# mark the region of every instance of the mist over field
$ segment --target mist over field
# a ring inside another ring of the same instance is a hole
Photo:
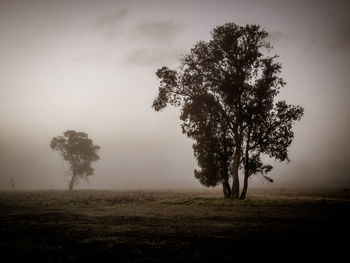
[[[350,73],[350,1],[302,0],[186,0],[0,0],[0,253],[5,261],[20,262],[282,262],[338,262],[347,258],[348,245],[344,238],[350,236],[350,138]]]
[[[51,139],[67,130],[84,131],[100,148],[100,160],[94,163],[95,172],[88,183],[82,181],[76,188],[108,189],[121,188],[203,188],[192,173],[197,167],[192,148],[193,141],[181,133],[179,109],[170,108],[158,114],[151,108],[152,102],[157,95],[159,83],[154,72],[162,66],[177,67],[180,59],[199,40],[208,40],[214,27],[231,21],[239,25],[258,24],[271,34],[271,41],[282,65],[282,76],[288,85],[281,90],[279,98],[305,107],[305,116],[293,128],[295,138],[290,148],[289,155],[291,163],[277,163],[270,161],[274,168],[270,175],[274,180],[274,184],[266,184],[258,175],[250,181],[250,187],[350,187],[349,169],[350,151],[350,91],[349,87],[350,23],[348,1],[158,1],[87,1],[0,0],[0,190],[11,189],[11,176],[17,189],[67,189],[69,178],[64,176],[69,167],[49,145]]]

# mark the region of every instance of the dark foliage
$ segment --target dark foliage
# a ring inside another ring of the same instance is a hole
[[[169,104],[181,107],[181,116],[183,132],[195,140],[194,153],[201,171],[195,171],[195,175],[205,186],[213,186],[220,182],[226,182],[229,174],[232,178],[231,199],[239,198],[239,186],[238,173],[240,168],[244,173],[244,186],[241,196],[244,200],[247,189],[248,179],[253,174],[261,173],[269,181],[273,181],[265,175],[273,166],[263,164],[260,156],[263,154],[280,161],[288,160],[288,148],[294,137],[292,130],[292,124],[303,116],[303,107],[290,105],[283,101],[275,102],[275,98],[285,83],[279,75],[281,70],[281,64],[277,62],[277,56],[268,56],[272,48],[267,40],[268,33],[256,25],[239,26],[231,22],[214,28],[210,42],[199,41],[192,49],[190,53],[183,58],[179,69],[171,70],[166,67],[160,68],[156,73],[160,81],[159,93],[152,106],[158,112]]]

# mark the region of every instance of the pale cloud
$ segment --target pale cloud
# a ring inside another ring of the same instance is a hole
[[[184,29],[184,25],[170,21],[161,20],[157,21],[144,20],[134,24],[130,21],[126,21],[129,14],[128,10],[124,9],[112,15],[107,15],[100,17],[95,21],[95,25],[100,29],[104,36],[109,38],[109,42],[105,42],[105,47],[95,51],[83,54],[75,58],[74,61],[79,63],[109,61],[113,59],[119,60],[120,65],[136,65],[140,66],[155,65],[166,63],[171,63],[178,60],[185,50],[177,45],[177,40]],[[122,53],[125,55],[119,56],[118,53]],[[114,42],[117,38],[118,43]]]
[[[149,65],[162,65],[166,63],[172,63],[178,60],[181,55],[185,53],[185,49],[177,46],[177,41],[184,29],[184,25],[170,21],[161,21],[143,21],[132,28],[128,37],[133,40],[133,49],[129,50],[122,61],[123,64],[130,65],[146,66]]]
[[[99,26],[103,27],[117,24],[122,20],[127,17],[127,16],[129,12],[127,9],[123,9],[121,10],[120,10],[116,13],[103,16],[97,18],[96,21],[96,25]]]
[[[125,9],[122,9],[118,11],[118,12],[98,17],[95,21],[95,26],[107,37],[108,37],[112,38],[117,37],[120,32],[122,26],[129,14],[129,10]]]
[[[180,56],[185,53],[185,50],[181,48],[175,48],[171,49],[161,48],[145,49],[141,48],[139,49],[135,49],[131,51],[126,55],[122,61],[122,63],[130,66],[133,65],[145,66],[156,65],[160,66],[161,65],[174,62],[179,60]]]
[[[181,25],[172,21],[144,21],[144,22],[137,24],[133,29],[131,33],[131,38],[150,40],[156,42],[167,42],[172,41],[177,38],[180,32],[184,30],[184,27]]]

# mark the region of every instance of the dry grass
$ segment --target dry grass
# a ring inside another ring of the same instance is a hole
[[[134,262],[141,261],[155,262],[204,261],[208,262],[238,259],[245,260],[267,259],[274,261],[299,261],[301,256],[310,260],[316,255],[324,257],[333,257],[340,254],[336,252],[344,246],[339,237],[349,235],[349,221],[350,195],[348,191],[296,191],[275,189],[270,191],[251,190],[247,200],[237,201],[224,200],[218,191],[104,191],[80,190],[72,192],[64,191],[34,191],[0,192],[1,234],[0,252],[4,255],[10,255],[14,261],[19,261],[32,259],[49,262],[86,261]]]

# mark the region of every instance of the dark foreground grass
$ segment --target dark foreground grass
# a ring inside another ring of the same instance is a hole
[[[207,262],[255,261],[264,262],[314,262],[319,259],[335,262],[347,254],[348,246],[350,215],[350,200],[348,191],[311,192],[279,191],[251,191],[247,201],[233,201],[222,199],[220,193],[205,191],[196,192],[164,191],[95,191],[79,190],[72,193],[65,191],[40,191],[0,192],[0,253],[7,262],[35,261],[40,262],[192,262],[196,261]]]

